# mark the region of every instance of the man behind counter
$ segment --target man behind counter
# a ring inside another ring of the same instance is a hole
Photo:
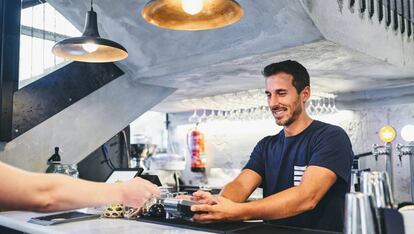
[[[339,127],[311,119],[306,112],[305,105],[311,95],[309,75],[305,67],[295,61],[288,60],[282,62],[270,64],[264,68],[265,84],[268,104],[277,124],[284,127],[277,135],[265,137],[257,143],[248,162],[238,177],[224,187],[219,197],[214,197],[209,193],[199,191],[193,194],[192,199],[206,204],[191,206],[192,211],[203,211],[207,213],[193,215],[195,220],[201,222],[259,219],[269,220],[276,224],[325,230],[342,231],[343,225],[343,216],[345,195],[349,189],[351,166],[353,158],[352,146],[348,137],[344,130]],[[246,202],[251,193],[259,186],[263,187],[264,198],[256,201]]]

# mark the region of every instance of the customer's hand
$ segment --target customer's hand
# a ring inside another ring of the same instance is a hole
[[[193,193],[193,195],[191,199],[198,202],[205,204],[213,205],[218,203],[218,201],[217,197],[213,196],[211,193],[199,190],[199,191]]]
[[[140,208],[145,202],[151,198],[160,194],[160,191],[156,185],[148,181],[138,177],[131,180],[120,184],[121,188],[121,201],[123,205],[136,208]]]

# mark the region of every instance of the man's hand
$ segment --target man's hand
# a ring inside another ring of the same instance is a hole
[[[205,223],[219,221],[229,221],[242,220],[242,217],[240,217],[241,205],[240,203],[236,203],[230,200],[220,196],[215,198],[216,204],[212,205],[208,204],[196,205],[191,206],[191,210],[194,212],[206,212],[201,214],[194,214],[193,219],[198,222]]]
[[[191,200],[199,202],[205,204],[214,205],[218,203],[218,201],[217,197],[213,196],[211,193],[199,190],[199,191],[193,193]]]

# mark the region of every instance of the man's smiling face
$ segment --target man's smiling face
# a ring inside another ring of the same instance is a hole
[[[292,75],[282,72],[276,74],[266,78],[266,89],[267,101],[271,111],[278,125],[287,127],[295,121],[303,111],[304,106],[300,96],[295,88],[292,83],[293,79]]]

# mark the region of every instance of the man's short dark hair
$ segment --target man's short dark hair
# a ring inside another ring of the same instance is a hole
[[[273,63],[269,65],[266,66],[262,72],[262,73],[265,77],[269,77],[273,75],[275,75],[281,72],[283,72],[292,75],[293,78],[292,83],[295,88],[296,88],[298,95],[306,86],[310,86],[310,79],[309,74],[306,69],[303,65],[296,61],[290,60],[287,60],[276,63]]]

